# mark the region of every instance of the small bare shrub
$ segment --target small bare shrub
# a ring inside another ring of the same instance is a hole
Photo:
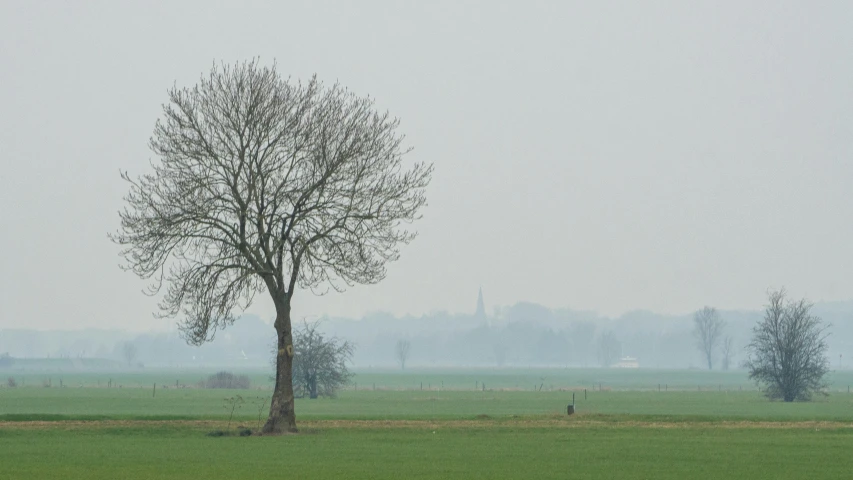
[[[232,372],[222,371],[210,376],[209,376],[205,384],[205,388],[212,389],[216,388],[227,389],[250,389],[250,381],[248,375],[234,375]]]
[[[8,377],[7,381],[7,385],[9,388],[13,388],[17,387],[17,384],[16,380],[12,377]]]
[[[267,402],[267,398],[257,397],[258,403],[257,402],[258,412],[258,430],[260,430],[261,422],[261,416],[263,411],[266,406]]]
[[[233,418],[234,412],[238,409],[242,407],[244,400],[241,395],[236,395],[236,396],[224,399],[225,403],[224,406],[229,412],[228,428],[230,429],[230,424]]]

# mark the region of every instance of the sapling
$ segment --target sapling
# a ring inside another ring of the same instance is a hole
[[[237,395],[232,397],[224,399],[225,401],[225,407],[226,409],[230,408],[230,412],[228,424],[228,429],[230,429],[230,424],[232,420],[235,410],[241,407],[244,402],[244,400],[241,395]]]
[[[258,405],[258,428],[260,431],[261,423],[261,416],[264,409],[267,403],[267,398],[257,397],[260,402]]]

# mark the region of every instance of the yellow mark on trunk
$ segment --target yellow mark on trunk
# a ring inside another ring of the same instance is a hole
[[[293,346],[290,344],[286,346],[286,350],[287,354],[289,357],[293,357]]]

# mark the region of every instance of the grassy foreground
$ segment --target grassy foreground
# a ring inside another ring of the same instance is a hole
[[[189,424],[105,424],[36,426],[21,424],[0,428],[0,477],[5,478],[177,479],[214,478],[312,478],[566,478],[683,479],[742,478],[759,479],[846,478],[853,466],[849,453],[853,447],[853,430],[847,428],[794,427],[790,428],[723,428],[700,424],[671,428],[664,425],[553,425],[546,427],[502,424],[486,420],[477,425],[455,425],[453,421],[419,426],[364,425],[303,426],[304,433],[296,436],[268,437],[204,437],[205,426]]]
[[[136,479],[245,478],[573,478],[680,479],[745,478],[754,479],[847,478],[853,470],[853,395],[841,391],[808,403],[768,402],[759,392],[709,388],[672,391],[624,390],[576,392],[577,415],[564,415],[571,391],[368,389],[342,391],[339,399],[297,400],[299,435],[274,437],[206,436],[215,429],[255,428],[265,417],[270,390],[157,389],[126,385],[119,389],[93,386],[54,388],[32,386],[0,389],[0,480],[38,478]],[[225,398],[237,395],[247,400],[229,425]],[[468,377],[451,379],[445,383],[471,383]],[[412,379],[384,376],[393,381],[413,383]]]

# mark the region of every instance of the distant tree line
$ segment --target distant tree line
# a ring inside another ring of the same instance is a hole
[[[395,351],[398,340],[409,341],[405,367],[457,365],[508,367],[549,366],[594,367],[610,361],[600,351],[606,333],[612,331],[622,356],[635,357],[641,368],[708,368],[707,358],[702,349],[697,347],[695,313],[669,316],[639,311],[612,318],[602,317],[590,312],[546,308],[536,304],[521,303],[493,310],[484,320],[473,315],[433,312],[425,315],[398,317],[385,313],[374,313],[357,320],[345,318],[325,318],[317,327],[325,336],[343,339],[355,346],[349,365],[359,368],[378,367],[402,367]],[[88,348],[89,356],[104,355],[126,365],[122,347],[128,341],[136,347],[136,362],[151,366],[269,366],[269,323],[252,316],[246,316],[212,341],[200,347],[190,347],[174,333],[148,333],[125,339],[106,338],[115,343],[114,349],[95,348],[102,339],[93,335]],[[754,327],[765,315],[760,311],[714,311],[725,324],[712,353],[712,368],[744,368]],[[835,357],[853,347],[853,302],[831,304],[817,303],[810,311],[832,325],[832,337],[826,339],[829,354]],[[52,332],[13,331],[0,334],[0,352],[24,345],[60,345]],[[80,339],[65,335],[74,343]]]
[[[2,353],[4,354],[0,354],[0,368],[6,368],[10,367],[14,365],[14,359],[7,353]]]

